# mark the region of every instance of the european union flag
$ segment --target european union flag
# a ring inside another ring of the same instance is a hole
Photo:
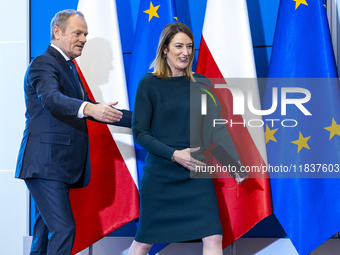
[[[139,9],[134,46],[128,82],[128,90],[130,109],[134,109],[135,98],[138,85],[140,80],[144,74],[151,71],[150,66],[155,58],[160,34],[166,24],[171,23],[177,20],[174,0],[141,0]],[[136,152],[138,173],[140,177],[143,165],[144,167],[145,161],[146,151],[136,144],[135,146]]]
[[[132,58],[128,81],[128,89],[130,109],[134,109],[135,98],[138,85],[140,80],[144,75],[146,73],[151,71],[150,66],[154,59],[155,59],[160,35],[165,25],[176,21],[177,19],[174,0],[141,0],[139,9],[134,46],[132,54]],[[136,152],[138,173],[141,178],[142,168],[145,164],[146,150],[135,144],[135,148]],[[156,254],[160,249],[164,248],[166,245],[158,245],[156,248],[154,245],[148,254]]]
[[[136,30],[134,46],[132,54],[132,60],[129,75],[128,85],[129,95],[130,109],[133,109],[138,84],[140,80],[146,72],[150,72],[150,65],[155,58],[160,34],[166,24],[174,22],[177,19],[174,0],[141,0],[140,4]]]
[[[132,54],[132,60],[129,74],[128,85],[128,90],[130,109],[134,109],[135,98],[138,85],[140,80],[144,75],[146,73],[151,71],[150,66],[156,56],[156,53],[161,32],[166,24],[174,22],[177,18],[175,10],[175,5],[174,0],[141,0],[139,9],[134,46]],[[137,166],[139,175],[141,178],[142,168],[145,162],[146,151],[135,143],[136,156],[137,158]]]
[[[340,159],[340,94],[337,71],[328,24],[325,5],[323,0],[281,0],[279,10],[268,76],[263,109],[270,109],[274,101],[282,101],[274,113],[265,117],[267,125],[265,133],[268,157],[268,168],[271,172],[271,184],[274,213],[294,245],[299,254],[308,254],[340,230],[340,173],[339,169]],[[277,100],[275,96],[276,89],[279,95]]]

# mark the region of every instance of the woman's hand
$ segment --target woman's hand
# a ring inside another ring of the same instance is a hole
[[[201,147],[198,147],[194,148],[189,148],[181,150],[176,150],[173,155],[173,157],[174,161],[178,163],[184,167],[191,171],[195,171],[195,169],[201,167],[206,166],[206,164],[202,162],[191,157],[191,153],[194,152],[198,151],[200,148]]]

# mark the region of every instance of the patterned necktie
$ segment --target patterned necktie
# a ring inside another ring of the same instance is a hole
[[[80,82],[79,76],[76,69],[75,63],[71,60],[67,61],[76,79],[77,82],[78,80],[79,86],[80,91],[81,93],[83,101],[84,99],[84,92]]]

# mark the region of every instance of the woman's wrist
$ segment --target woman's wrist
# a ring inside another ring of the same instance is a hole
[[[176,150],[171,157],[171,161],[173,162],[177,162],[176,161],[174,157],[175,157],[175,154]]]

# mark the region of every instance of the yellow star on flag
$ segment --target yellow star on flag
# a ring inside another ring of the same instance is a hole
[[[300,133],[302,132],[299,132],[299,139],[291,142],[292,143],[298,145],[298,149],[297,153],[299,153],[299,151],[303,148],[305,148],[310,149],[307,143],[307,142],[311,136],[307,137],[302,137],[304,136]]]
[[[143,11],[145,13],[149,14],[149,23],[150,21],[153,17],[155,17],[159,18],[158,13],[157,15],[157,11],[160,6],[161,5],[159,5],[155,7],[153,5],[151,1],[150,2],[150,9]]]
[[[268,124],[266,124],[265,139],[267,145],[268,141],[273,140],[271,141],[277,142],[274,136],[275,133],[278,129],[279,128],[271,130],[270,129],[268,126]]]
[[[329,140],[331,140],[331,138],[335,135],[339,135],[340,137],[340,124],[338,125],[335,121],[333,117],[332,120],[332,125],[328,127],[323,128],[329,131],[330,131],[330,136]]]
[[[292,0],[296,2],[295,10],[298,8],[300,4],[303,4],[308,6],[307,2],[305,1],[307,0]]]

